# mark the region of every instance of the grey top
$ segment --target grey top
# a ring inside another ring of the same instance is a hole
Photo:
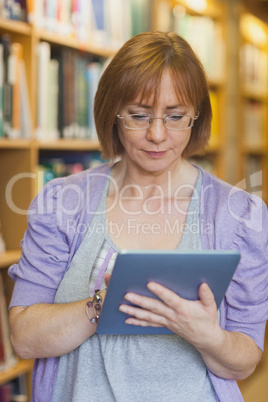
[[[113,401],[121,402],[154,401],[207,402],[216,402],[214,390],[208,375],[206,367],[199,352],[182,338],[176,335],[131,335],[109,336],[94,334],[79,347],[70,353],[60,357],[52,401],[78,402]],[[107,229],[105,211],[108,182],[96,214],[71,264],[58,289],[55,299],[55,303],[66,303],[91,296],[96,286],[96,282],[103,282],[104,272],[112,272],[116,255],[119,250],[110,238]],[[199,199],[202,178],[200,172],[194,195],[190,202],[184,234],[177,249],[201,249],[201,242],[199,230]]]

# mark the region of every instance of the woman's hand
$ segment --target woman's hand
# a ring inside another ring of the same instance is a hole
[[[254,341],[248,335],[237,332],[229,332],[222,329],[219,325],[217,315],[217,308],[213,294],[208,285],[204,283],[199,287],[199,296],[200,300],[194,301],[190,301],[182,298],[168,289],[152,281],[148,285],[149,290],[161,299],[160,300],[131,293],[126,294],[125,299],[139,307],[122,304],[119,310],[132,316],[126,319],[126,323],[136,325],[158,327],[165,327],[182,337],[195,347],[201,354],[209,370],[219,377],[236,380],[245,378],[251,374],[254,370],[261,357],[261,352]]]
[[[165,327],[184,338],[190,343],[197,347],[209,344],[211,335],[220,330],[217,317],[217,308],[213,294],[207,284],[203,283],[199,289],[199,294],[200,300],[196,301],[190,301],[182,298],[170,290],[156,283],[151,282],[147,285],[149,290],[162,300],[158,300],[154,298],[146,297],[131,293],[126,294],[125,299],[142,308],[133,307],[128,305],[121,305],[120,310],[132,316],[126,320],[126,323],[136,325],[158,327]]]

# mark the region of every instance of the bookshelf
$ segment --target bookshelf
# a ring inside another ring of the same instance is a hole
[[[268,203],[268,187],[267,183],[268,173],[268,70],[268,30],[267,25],[256,17],[243,10],[241,14],[240,21],[241,47],[240,45],[240,108],[241,130],[240,140],[241,158],[241,165],[240,176],[246,178],[246,184],[248,189],[260,195]]]
[[[0,206],[0,219],[7,252],[0,255],[0,271],[3,276],[8,303],[11,296],[13,284],[7,273],[8,267],[20,259],[20,242],[26,228],[26,212],[32,199],[36,192],[35,175],[41,152],[46,151],[73,152],[88,152],[100,150],[98,141],[71,139],[66,140],[60,139],[55,142],[38,142],[35,138],[36,117],[37,109],[36,101],[37,91],[37,69],[36,48],[41,41],[45,41],[58,48],[67,48],[85,54],[89,54],[96,58],[106,59],[112,56],[115,50],[110,47],[97,46],[93,43],[81,43],[75,37],[69,38],[44,31],[24,22],[0,19],[0,35],[9,34],[12,41],[21,43],[23,47],[23,58],[25,63],[27,74],[26,78],[29,92],[29,98],[34,128],[27,139],[16,139],[0,138],[0,169],[1,173],[0,182]],[[31,392],[31,375],[33,364],[32,360],[23,360],[19,359],[16,364],[0,372],[0,387],[20,376],[25,376],[28,396]],[[9,188],[9,195],[5,192]]]
[[[82,155],[100,151],[100,147],[96,138],[60,138],[52,141],[46,137],[44,141],[37,140],[38,114],[38,61],[37,50],[40,43],[46,43],[50,48],[52,57],[56,59],[61,51],[66,51],[90,62],[100,62],[105,63],[130,36],[150,28],[151,0],[141,0],[134,2],[127,2],[123,0],[109,0],[105,2],[108,10],[100,10],[98,1],[80,1],[80,16],[75,16],[64,12],[61,16],[63,20],[58,25],[41,14],[38,5],[42,2],[36,2],[36,11],[28,15],[30,23],[2,18],[0,9],[0,37],[8,33],[11,43],[17,42],[21,45],[22,57],[25,67],[25,79],[28,91],[29,106],[31,117],[31,126],[24,137],[6,138],[2,135],[0,126],[0,221],[6,248],[6,252],[0,255],[0,271],[3,276],[8,303],[13,289],[13,284],[7,272],[9,266],[17,262],[20,257],[20,243],[26,228],[26,213],[31,201],[36,194],[39,163],[44,155],[50,155],[64,157],[73,154]],[[29,396],[31,388],[31,373],[34,361],[19,360],[14,366],[0,371],[0,387],[19,376],[25,375]],[[102,12],[103,16],[94,14],[94,23],[83,19],[91,11]],[[98,10],[88,10],[94,3]],[[107,21],[107,14],[110,18],[106,27],[101,24]],[[45,3],[53,7],[54,0]],[[65,2],[60,2],[63,8]],[[51,21],[54,29],[50,26]]]
[[[59,139],[55,141],[37,141],[35,131],[37,124],[37,77],[38,63],[36,52],[39,43],[44,42],[49,44],[54,54],[63,49],[67,49],[96,61],[105,61],[113,55],[124,35],[133,35],[139,30],[145,30],[150,27],[164,31],[173,30],[185,36],[190,43],[197,38],[189,36],[194,23],[199,23],[198,27],[205,32],[198,37],[210,38],[208,42],[197,42],[197,54],[200,47],[200,56],[207,70],[213,109],[212,138],[205,155],[199,155],[194,160],[223,179],[234,183],[248,176],[260,166],[263,172],[263,197],[268,203],[268,93],[262,87],[247,85],[241,74],[239,81],[239,98],[237,103],[233,103],[233,94],[228,93],[228,86],[230,82],[230,73],[243,74],[243,55],[240,59],[241,65],[234,65],[228,55],[230,43],[234,37],[229,33],[227,3],[232,4],[237,2],[217,0],[198,1],[184,0],[152,0],[152,8],[148,13],[148,0],[140,0],[135,3],[147,10],[143,14],[152,16],[150,21],[144,22],[141,18],[142,14],[134,10],[139,22],[126,32],[115,32],[115,40],[110,43],[99,33],[93,35],[91,41],[80,40],[76,33],[66,36],[60,32],[48,31],[41,25],[4,19],[0,17],[0,35],[9,34],[12,41],[22,44],[33,129],[29,133],[28,138],[18,138],[14,139],[0,138],[0,218],[7,251],[0,256],[0,271],[4,273],[4,281],[9,297],[12,290],[12,284],[7,274],[7,268],[20,258],[20,243],[26,228],[26,212],[36,192],[36,179],[37,169],[42,155],[51,153],[55,157],[69,154],[100,151],[99,142],[94,139]],[[260,21],[253,18],[252,24],[258,26],[257,30],[265,40],[256,42],[256,37],[247,27],[251,18],[244,10],[239,10],[237,15],[241,20],[239,31],[240,38],[238,46],[243,54],[243,45],[251,45],[268,56],[268,38],[267,27]],[[0,373],[0,385],[22,374],[26,374],[29,385],[32,361],[20,361],[16,366]],[[245,399],[249,388],[253,396],[253,391],[259,384],[267,357],[252,378],[240,383]],[[229,109],[239,116],[238,128],[230,140],[228,121]],[[254,118],[261,122],[257,142],[250,137],[249,125],[254,125]],[[235,154],[237,161],[230,180],[228,174],[228,166],[235,164],[230,158],[230,150],[234,144],[238,144]],[[127,2],[123,0],[110,0],[114,9],[121,10]],[[131,20],[129,14],[117,14],[117,25],[121,26],[119,22],[121,17],[125,25]],[[203,51],[206,47],[213,52],[208,55]],[[245,119],[252,113],[251,124]],[[210,41],[216,37],[216,42]]]

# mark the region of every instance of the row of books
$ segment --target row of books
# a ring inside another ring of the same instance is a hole
[[[50,43],[44,42],[40,42],[38,46],[38,73],[37,96],[37,123],[36,138],[40,141],[49,141],[56,140],[60,137],[67,139],[73,138],[88,139],[96,139],[96,133],[93,115],[93,108],[94,98],[100,76],[104,67],[103,63],[91,60],[84,55],[68,48],[60,48],[57,53],[52,56]]]
[[[59,155],[56,157],[51,156],[41,158],[36,172],[36,194],[42,189],[44,185],[54,178],[68,176],[68,175],[78,173],[86,169],[88,169],[98,165],[104,162],[99,152],[95,151],[95,152],[86,153],[88,152],[83,153],[79,152],[78,154],[72,153],[63,156]]]
[[[21,43],[11,41],[10,35],[5,34],[0,37],[0,138],[5,137],[13,139],[20,138],[30,139],[32,128],[32,123],[29,100],[29,96],[26,76],[25,65],[23,57],[23,47]]]
[[[241,47],[240,56],[241,76],[241,80],[243,84],[245,90],[249,92],[256,93],[263,96],[267,96],[268,90],[268,56],[267,52],[260,48],[250,43],[246,43]]]
[[[206,16],[192,16],[187,14],[183,15],[179,13],[175,13],[174,16],[173,30],[186,39],[191,45],[199,57],[203,65],[210,80],[217,81],[223,81],[225,78],[225,69],[226,64],[225,59],[225,41],[224,41],[222,25],[218,21]]]
[[[151,0],[44,0],[0,0],[0,15],[5,18],[27,21],[33,24],[39,29],[44,29],[64,36],[77,38],[79,41],[84,42],[92,41],[96,44],[101,45],[119,47],[128,39],[137,33],[148,30],[151,25]]]
[[[226,52],[222,24],[208,16],[203,16],[189,15],[184,7],[178,4],[171,8],[169,3],[163,0],[160,0],[158,4],[158,17],[156,21],[157,27],[159,30],[166,31],[172,30],[186,39],[191,45],[199,57],[204,66],[209,79],[215,81],[224,81],[226,73],[225,68],[226,64],[225,57]]]
[[[243,128],[244,144],[249,147],[263,149],[264,146],[266,146],[265,139],[266,141],[265,134],[265,129],[267,121],[267,106],[261,102],[252,100],[245,102],[243,109]]]
[[[25,375],[21,375],[13,380],[1,386],[0,387],[0,401],[3,402],[28,402],[29,400],[29,396],[27,390],[27,386],[26,377]]]
[[[27,0],[0,0],[0,17],[4,18],[5,19],[9,19],[21,21],[27,21]]]

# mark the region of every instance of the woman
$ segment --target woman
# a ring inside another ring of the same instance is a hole
[[[104,156],[117,162],[49,183],[33,202],[29,210],[28,228],[23,241],[22,259],[8,271],[15,282],[10,312],[11,337],[15,350],[22,358],[36,358],[33,376],[33,401],[151,401],[240,401],[242,397],[235,381],[251,374],[260,360],[267,314],[267,260],[267,209],[259,198],[237,190],[188,162],[186,157],[202,151],[208,142],[210,132],[211,112],[207,83],[203,68],[189,45],[175,33],[146,32],[130,39],[115,56],[101,78],[95,100],[95,121]],[[147,286],[162,300],[154,300],[128,293],[125,298],[144,309],[121,305],[121,310],[132,315],[127,322],[137,325],[163,326],[172,330],[175,335],[147,336],[100,336],[96,334],[96,324],[117,253],[122,249],[232,249],[241,251],[241,261],[218,313],[212,292],[205,283],[199,287],[199,301],[186,301],[162,286],[152,283]]]

